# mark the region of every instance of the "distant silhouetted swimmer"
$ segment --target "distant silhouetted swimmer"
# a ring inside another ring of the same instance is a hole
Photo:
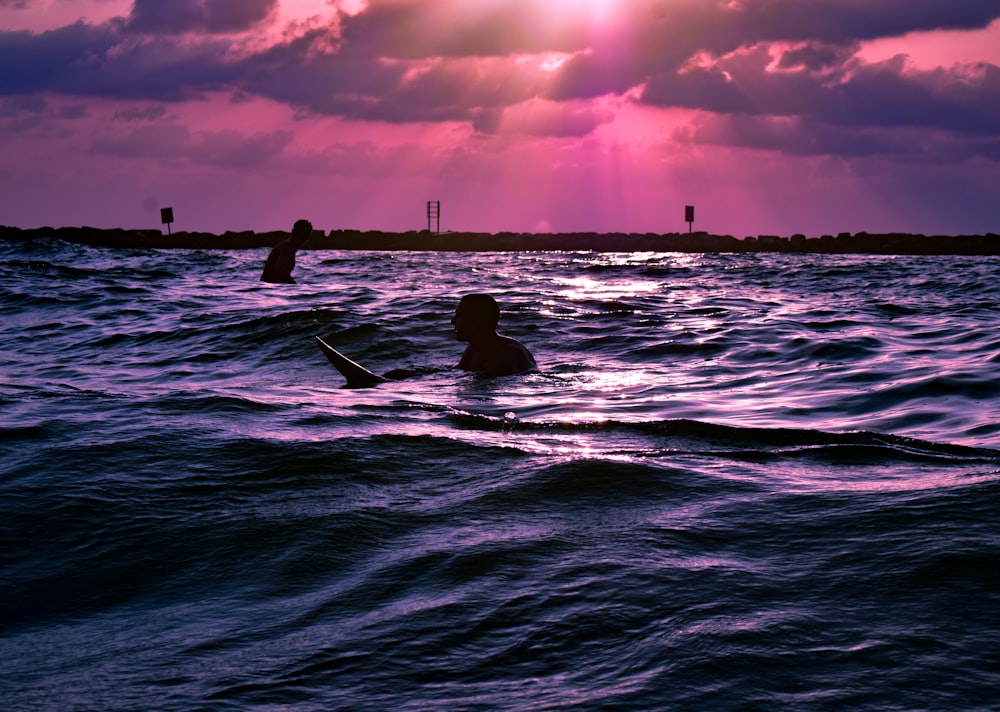
[[[295,266],[295,256],[297,251],[312,234],[313,226],[309,220],[300,219],[295,222],[290,237],[280,242],[272,248],[266,261],[260,280],[264,282],[277,283],[296,284],[295,280],[291,277],[291,273]]]
[[[496,330],[499,322],[500,310],[496,300],[488,294],[471,294],[462,298],[452,319],[456,338],[469,344],[461,358],[458,368],[489,376],[501,376],[537,371],[537,365],[534,358],[527,348],[515,339],[498,334]]]

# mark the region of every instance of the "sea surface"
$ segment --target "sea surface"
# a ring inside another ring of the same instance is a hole
[[[1000,261],[994,257],[907,257],[775,254],[302,252],[292,286],[258,282],[265,251],[110,250],[43,239],[0,245],[0,702],[2,710],[1000,710]],[[454,369],[462,350],[449,325],[458,297],[488,291],[502,303],[501,329],[533,350],[542,373],[486,380]],[[348,389],[313,341],[317,335],[376,372],[405,367],[421,375],[372,388]]]

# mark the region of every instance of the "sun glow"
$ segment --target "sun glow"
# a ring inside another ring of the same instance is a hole
[[[572,55],[565,53],[548,53],[542,57],[539,66],[540,69],[547,72],[554,72],[559,70]]]
[[[581,14],[593,24],[603,24],[613,21],[618,15],[623,3],[619,0],[546,0],[545,5],[546,10],[559,17],[575,17]]]
[[[605,30],[610,26],[626,19],[628,0],[540,0],[528,3],[519,3],[508,0],[480,0],[474,3],[467,0],[438,0],[442,8],[453,8],[460,17],[491,16],[498,12],[501,16],[512,17],[504,11],[515,10],[521,13],[521,18],[528,20],[527,26],[533,31],[589,27],[591,31],[599,29]],[[497,26],[498,32],[505,29],[501,26]],[[404,0],[411,3],[416,0]]]

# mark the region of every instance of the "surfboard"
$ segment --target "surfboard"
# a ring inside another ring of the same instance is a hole
[[[387,379],[377,375],[342,354],[317,336],[316,341],[329,361],[346,379],[348,387],[370,387],[387,381]]]

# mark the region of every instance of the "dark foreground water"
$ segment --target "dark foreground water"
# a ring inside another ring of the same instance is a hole
[[[264,252],[112,251],[39,241],[0,245],[0,466],[0,705],[5,710],[420,710],[424,709],[817,710],[999,709],[1000,651],[1000,262],[995,258],[901,258],[804,255],[309,253],[300,256],[298,287],[257,283]],[[318,334],[374,370],[454,365],[461,351],[448,324],[458,296],[471,290],[495,293],[506,310],[501,327],[534,350],[543,374],[487,380],[448,370],[370,389],[348,390],[312,341]]]

